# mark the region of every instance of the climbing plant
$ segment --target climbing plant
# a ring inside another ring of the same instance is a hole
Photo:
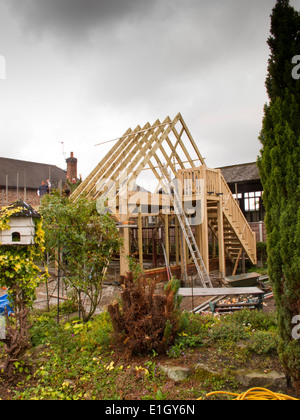
[[[0,287],[6,287],[8,290],[8,297],[14,312],[14,317],[6,315],[6,337],[3,341],[6,355],[6,360],[3,369],[1,373],[10,376],[13,372],[13,363],[22,356],[30,344],[30,340],[28,316],[30,310],[36,297],[36,288],[48,275],[47,270],[42,274],[40,268],[36,265],[38,261],[43,259],[44,255],[44,232],[42,226],[42,220],[35,218],[35,244],[31,246],[0,246]],[[12,205],[1,209],[0,215],[0,231],[9,229],[10,225],[10,218],[18,213],[22,212],[22,208],[16,207]]]

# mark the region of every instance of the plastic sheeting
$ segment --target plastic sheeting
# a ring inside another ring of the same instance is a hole
[[[13,311],[12,307],[8,299],[8,295],[7,294],[1,297],[0,298],[0,315],[4,315],[6,313],[6,309],[9,316]]]

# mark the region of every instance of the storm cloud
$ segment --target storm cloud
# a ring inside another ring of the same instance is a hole
[[[104,148],[95,149],[94,144],[122,135],[129,126],[144,125],[148,120],[152,123],[158,118],[172,117],[181,112],[209,166],[219,166],[256,160],[260,145],[258,139],[266,94],[265,81],[269,51],[266,42],[269,35],[270,15],[276,0],[212,0],[0,0],[0,54],[7,59],[7,80],[0,85],[0,108],[3,117],[0,123],[0,138],[7,157],[43,161],[47,158],[61,167],[62,158],[58,159],[58,140],[64,140],[68,151],[73,148],[85,176],[108,150]],[[292,0],[292,4],[300,9],[300,0]],[[47,148],[47,156],[41,152]]]
[[[73,37],[78,38],[87,36],[92,32],[94,28],[102,25],[106,30],[108,26],[127,18],[134,19],[138,15],[147,15],[155,6],[156,1],[124,0],[31,0],[4,0],[8,6],[21,21],[26,31],[33,33],[47,33],[51,32],[59,36]]]
[[[193,31],[195,24],[202,35],[198,42],[209,41],[210,38],[219,39],[220,45],[226,40],[226,34],[234,35],[236,41],[245,34],[249,34],[248,30],[252,28],[254,37],[266,12],[271,11],[275,0],[252,0],[250,5],[247,1],[235,0],[214,0],[210,2],[202,0],[153,0],[29,0],[0,0],[10,8],[15,17],[19,18],[27,31],[40,33],[45,32],[51,32],[59,37],[71,35],[78,37],[91,33],[95,28],[115,31],[115,25],[119,26],[126,23],[139,27],[139,23],[151,22],[152,27],[151,34],[158,32],[163,38],[164,34],[163,27],[166,26],[164,30],[170,30],[169,24],[175,25],[170,32],[176,34],[180,28],[188,26]],[[225,37],[219,38],[223,32]]]

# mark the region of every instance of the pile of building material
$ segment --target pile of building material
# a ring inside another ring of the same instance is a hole
[[[261,307],[261,302],[260,298],[250,295],[239,295],[241,296],[227,297],[217,302],[210,302],[209,306],[213,313],[227,313],[236,311],[241,310],[246,308],[249,309],[255,309]]]

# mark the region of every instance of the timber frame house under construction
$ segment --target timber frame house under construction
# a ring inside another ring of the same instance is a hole
[[[225,278],[226,264],[230,261],[235,270],[242,255],[256,265],[256,238],[223,176],[220,169],[212,169],[207,166],[182,116],[178,114],[173,121],[168,117],[162,122],[158,119],[153,125],[137,126],[134,130],[128,129],[80,186],[72,193],[71,200],[76,201],[82,194],[93,200],[98,200],[99,207],[105,207],[115,218],[124,241],[124,245],[120,253],[120,276],[124,275],[129,271],[127,255],[134,255],[147,274],[164,271],[167,277],[174,273],[183,280],[187,278],[187,273],[193,272],[198,278],[197,284],[207,287],[212,287],[209,277],[211,256],[217,259],[220,278]],[[155,191],[137,190],[137,177],[150,175],[156,178],[158,185]]]

